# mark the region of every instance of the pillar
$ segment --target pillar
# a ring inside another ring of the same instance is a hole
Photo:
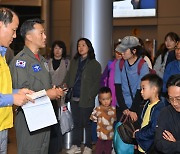
[[[45,22],[44,24],[45,32],[47,36],[46,40],[47,46],[48,47],[52,46],[51,45],[50,42],[51,44],[50,39],[51,41],[50,28],[50,18],[51,20],[50,16],[51,18],[50,13],[50,9],[51,5],[50,0],[41,0],[41,17]]]
[[[96,57],[96,58],[100,63],[102,67],[103,71],[107,63],[112,57],[112,21],[113,17],[112,8],[113,7],[112,0],[71,0],[71,56],[75,56],[73,55],[78,51],[76,50],[77,40],[81,37],[85,37],[89,39],[91,41],[95,51]]]

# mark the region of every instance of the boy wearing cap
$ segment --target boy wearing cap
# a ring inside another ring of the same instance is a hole
[[[133,36],[127,36],[122,39],[121,43],[118,47],[117,45],[116,51],[118,51],[122,52],[122,57],[124,58],[118,61],[117,62],[115,68],[115,85],[117,101],[119,106],[119,110],[120,110],[117,116],[117,119],[120,119],[121,115],[124,114],[130,117],[133,121],[137,121],[138,117],[138,113],[140,113],[139,109],[140,107],[140,103],[142,102],[142,98],[140,92],[140,86],[141,78],[145,75],[149,73],[149,69],[147,64],[148,63],[144,62],[138,74],[138,65],[140,61],[142,58],[141,52],[138,52],[138,50],[143,47],[141,47],[139,41],[139,39]],[[121,71],[120,66],[120,64],[123,59],[124,63]]]

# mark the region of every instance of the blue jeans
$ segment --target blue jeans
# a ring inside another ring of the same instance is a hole
[[[8,134],[8,130],[7,129],[5,130],[0,131],[0,154],[6,154],[7,152],[7,144]]]

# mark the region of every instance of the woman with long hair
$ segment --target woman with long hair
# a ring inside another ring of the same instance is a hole
[[[165,43],[165,47],[159,55],[157,55],[157,59],[156,60],[153,68],[156,72],[156,74],[162,78],[163,78],[164,71],[168,63],[174,60],[175,60],[175,52],[174,50],[176,45],[179,40],[179,36],[176,33],[172,32],[168,32],[170,33],[166,34],[164,42]]]
[[[64,83],[66,83],[67,87],[69,88],[73,88],[73,92],[72,96],[71,101],[70,101],[72,114],[74,123],[73,138],[72,147],[66,152],[69,153],[80,153],[81,151],[82,136],[84,128],[86,133],[85,146],[83,153],[85,154],[92,153],[92,147],[91,143],[92,141],[91,139],[92,135],[90,117],[91,114],[95,105],[95,98],[98,92],[100,86],[101,68],[100,64],[99,63],[95,58],[94,48],[93,47],[91,41],[86,38],[80,38],[77,42],[77,52],[73,59],[72,59],[70,64],[70,68],[66,76]]]

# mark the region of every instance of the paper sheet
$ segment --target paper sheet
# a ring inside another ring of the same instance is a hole
[[[46,127],[57,123],[57,120],[51,102],[49,98],[46,94],[45,90],[43,90],[38,92],[31,94],[33,95],[27,95],[30,97],[34,99],[35,99],[35,103],[29,102],[26,104],[22,106],[22,108],[24,112],[28,127],[30,131],[30,132]]]

